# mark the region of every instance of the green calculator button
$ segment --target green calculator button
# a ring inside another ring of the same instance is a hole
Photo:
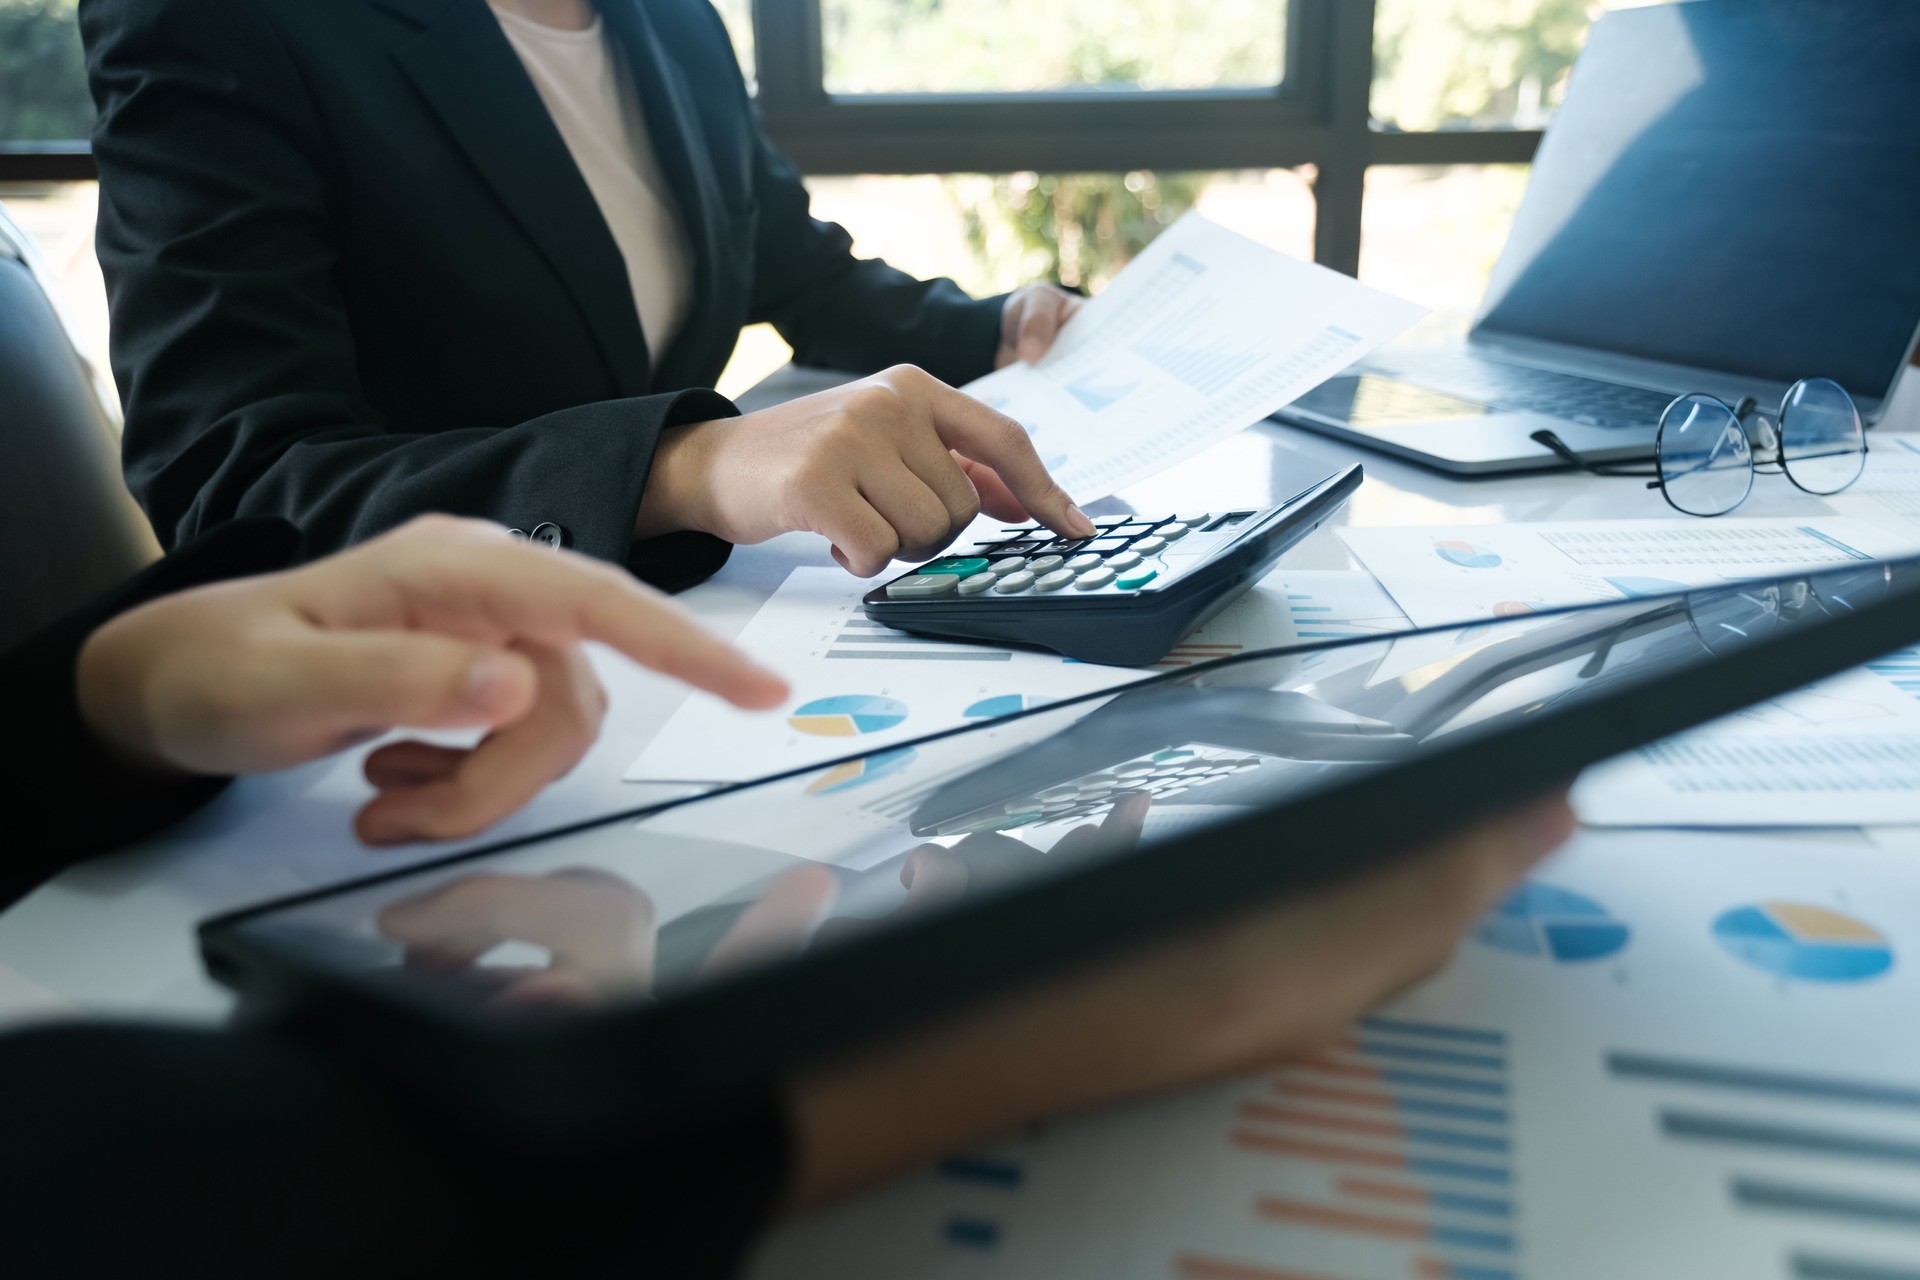
[[[1158,570],[1146,567],[1142,567],[1119,577],[1116,585],[1123,589],[1135,588],[1146,584],[1158,576]]]
[[[930,562],[920,567],[917,572],[923,574],[953,574],[962,577],[968,577],[987,569],[989,562],[986,558],[953,557]]]

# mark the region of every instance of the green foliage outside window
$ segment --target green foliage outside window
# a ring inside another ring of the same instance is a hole
[[[87,89],[82,50],[77,30],[73,0],[0,0],[0,142],[80,141],[88,137],[95,111]]]

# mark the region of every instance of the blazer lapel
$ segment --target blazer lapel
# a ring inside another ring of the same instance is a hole
[[[493,191],[542,253],[578,304],[623,395],[642,395],[652,386],[651,364],[622,256],[591,193],[538,95],[488,7],[479,0],[373,0],[379,6],[419,23],[420,33],[396,47],[395,58]]]
[[[704,366],[713,343],[724,340],[728,352],[738,338],[737,326],[715,306],[715,300],[731,291],[716,276],[726,264],[721,259],[725,210],[690,88],[678,66],[666,54],[640,0],[600,0],[601,14],[628,53],[654,153],[670,186],[695,257],[693,304],[670,353],[662,353],[663,383],[673,385],[687,381],[682,372]]]

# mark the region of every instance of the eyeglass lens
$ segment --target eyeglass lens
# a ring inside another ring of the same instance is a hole
[[[1694,394],[1677,398],[1662,415],[1658,437],[1658,465],[1667,501],[1685,513],[1706,516],[1723,514],[1740,505],[1752,488],[1754,473],[1752,453],[1743,425],[1730,407],[1711,396]]]
[[[1801,489],[1818,495],[1840,492],[1857,480],[1863,471],[1866,451],[1864,429],[1854,402],[1838,384],[1827,378],[1809,378],[1794,385],[1783,402],[1780,417],[1781,458],[1788,478]]]

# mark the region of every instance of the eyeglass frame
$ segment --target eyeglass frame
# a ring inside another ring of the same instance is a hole
[[[1659,489],[1670,507],[1684,515],[1711,519],[1736,511],[1751,494],[1753,476],[1780,474],[1801,491],[1820,498],[1843,492],[1859,480],[1858,474],[1838,489],[1822,493],[1807,487],[1794,476],[1785,459],[1783,433],[1780,424],[1795,389],[1816,378],[1802,378],[1790,387],[1782,399],[1781,409],[1770,415],[1759,408],[1757,398],[1748,394],[1735,407],[1708,393],[1690,392],[1676,396],[1662,411],[1655,438],[1655,457],[1650,470],[1630,464],[1596,463],[1583,458],[1549,429],[1534,431],[1529,437],[1577,470],[1600,476],[1635,478],[1651,476],[1645,488]],[[1749,417],[1755,419],[1767,430],[1759,449],[1748,439],[1748,487],[1739,500],[1719,512],[1701,513],[1682,507],[1667,490],[1667,479],[1659,460],[1668,420],[1676,406],[1691,400],[1703,400],[1722,406],[1746,432]],[[1861,426],[1859,455],[1864,461],[1871,451],[1857,404],[1838,382],[1833,384],[1845,396]],[[1763,461],[1759,455],[1763,447],[1774,455]]]

